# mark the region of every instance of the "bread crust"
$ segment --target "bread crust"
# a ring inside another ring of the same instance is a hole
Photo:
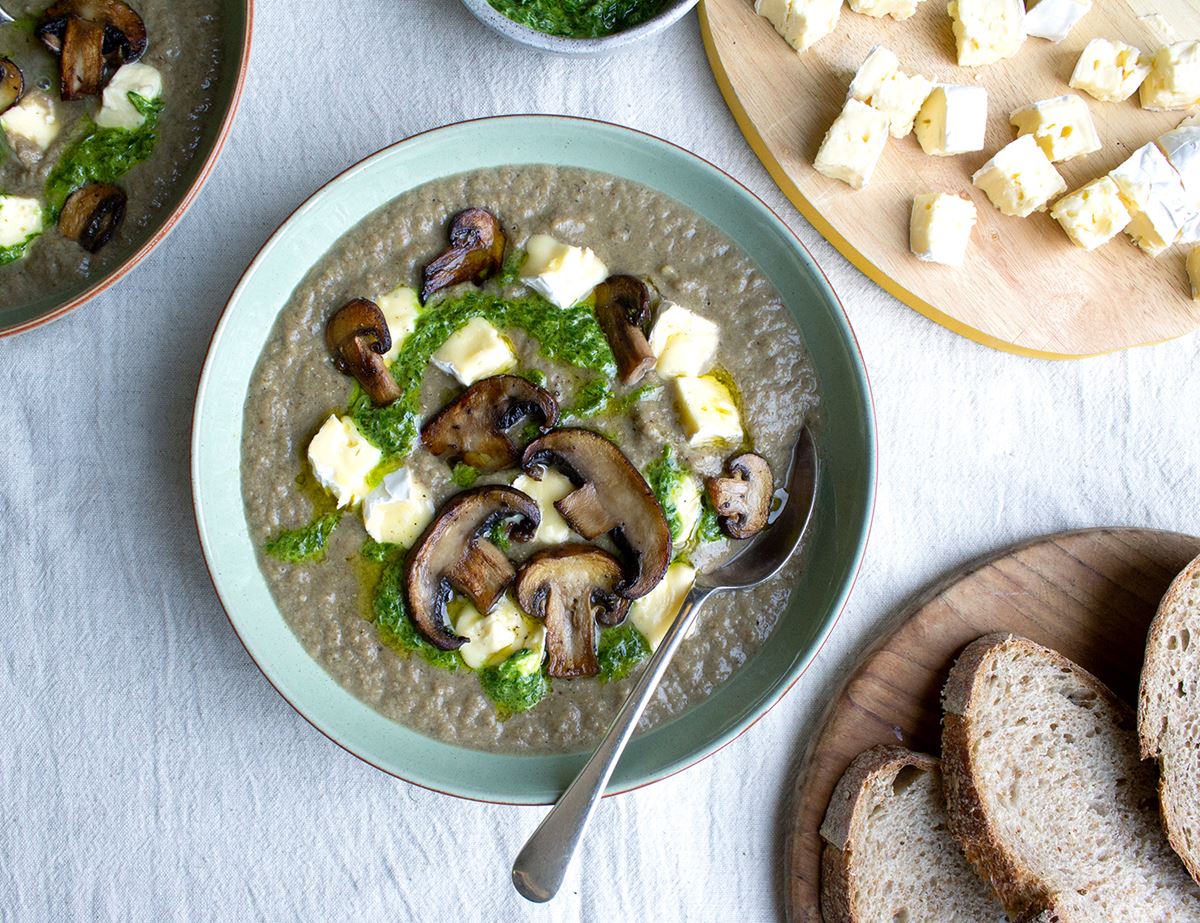
[[[1185,599],[1188,587],[1200,574],[1200,557],[1197,557],[1172,581],[1157,610],[1148,632],[1143,666],[1140,678],[1137,723],[1141,759],[1157,759],[1160,769],[1158,788],[1160,818],[1169,843],[1195,881],[1200,885],[1200,857],[1189,852],[1181,827],[1177,800],[1198,796],[1193,792],[1177,792],[1172,788],[1164,766],[1162,747],[1162,715],[1155,707],[1156,687],[1166,682],[1169,671],[1166,661],[1169,656],[1164,638],[1179,626],[1188,625],[1189,619]],[[1200,625],[1188,626],[1198,629],[1195,633],[1200,642]]]
[[[866,797],[870,784],[879,774],[894,778],[902,770],[910,767],[926,772],[939,770],[939,761],[934,757],[892,745],[880,745],[863,752],[851,762],[835,787],[820,832],[825,841],[822,856],[821,893],[821,910],[825,923],[855,923],[860,917],[851,886],[855,851],[850,847],[855,829],[862,820],[860,811],[870,810]]]
[[[980,792],[975,784],[976,770],[973,759],[971,741],[975,737],[972,712],[979,679],[984,676],[987,663],[991,657],[1012,646],[1037,654],[1066,669],[1105,699],[1132,716],[1132,711],[1095,677],[1063,656],[1022,637],[1005,633],[996,633],[981,637],[966,647],[952,668],[943,693],[942,775],[950,830],[977,871],[992,887],[1010,917],[1019,921],[1039,919],[1059,920],[1052,894],[1028,869],[1021,867],[995,834]]]

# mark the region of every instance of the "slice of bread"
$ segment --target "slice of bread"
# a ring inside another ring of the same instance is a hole
[[[1138,729],[1142,758],[1157,758],[1160,768],[1159,795],[1162,817],[1169,841],[1196,881],[1200,883],[1200,558],[1196,559],[1176,578],[1163,599],[1149,630],[1141,680],[1138,714]]]
[[[1107,921],[1200,921],[1200,892],[1168,844],[1157,819],[1154,765],[1140,762],[1133,712],[1092,675],[1058,654],[1021,637],[989,634],[967,646],[952,669],[944,692],[943,769],[950,828],[976,869],[990,882],[1013,919],[1026,919],[1045,912],[1060,923]]]
[[[947,828],[938,761],[932,757],[895,746],[878,746],[859,755],[850,765],[834,790],[820,833],[826,842],[822,859],[821,903],[825,923],[917,923],[921,921],[1003,921],[1005,914],[986,884],[974,874]]]

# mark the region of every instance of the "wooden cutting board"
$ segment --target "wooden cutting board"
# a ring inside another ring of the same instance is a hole
[[[1096,0],[1093,8],[1060,45],[1029,37],[1016,57],[984,68],[957,68],[953,35],[944,0],[926,0],[909,21],[877,20],[843,8],[838,30],[799,56],[753,8],[753,0],[703,0],[699,15],[713,72],[743,133],[780,187],[807,219],[860,270],[910,307],[964,336],[999,349],[1046,358],[1077,358],[1170,339],[1200,328],[1200,304],[1191,301],[1181,246],[1155,260],[1139,251],[1124,234],[1091,254],[1076,248],[1047,213],[1021,219],[1000,215],[969,177],[1016,134],[1007,120],[1013,110],[1038,100],[1073,92],[1066,84],[1082,49],[1093,36],[1121,39],[1150,52],[1173,39],[1200,38],[1200,4],[1192,0]],[[989,91],[989,115],[985,151],[948,158],[925,156],[914,136],[890,141],[870,184],[860,191],[816,173],[811,165],[826,131],[841,109],[851,77],[871,47],[883,43],[900,57],[902,68],[944,83],[979,83]],[[980,219],[963,269],[922,263],[908,252],[908,227],[912,196],[925,191],[965,192],[976,204]],[[1140,109],[1135,96],[1124,103],[1101,103],[1085,95],[1104,146],[1100,152],[1058,165],[1071,190],[1109,171],[1135,149],[1176,125],[1185,113],[1153,113]]]
[[[789,923],[819,923],[820,825],[835,784],[854,757],[876,744],[897,744],[936,755],[940,749],[940,691],[954,659],[968,643],[989,632],[1010,631],[1057,650],[1095,674],[1131,704],[1135,704],[1146,631],[1161,598],[1174,576],[1200,552],[1200,538],[1150,530],[1103,529],[1059,534],[1020,546],[955,572],[905,609],[863,659],[828,708],[822,727],[807,754],[787,810],[785,856],[785,900]]]

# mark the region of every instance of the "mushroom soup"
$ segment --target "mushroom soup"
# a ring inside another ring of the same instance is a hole
[[[767,526],[772,494],[800,426],[817,412],[817,385],[799,332],[777,293],[751,260],[710,223],[672,199],[633,182],[574,168],[525,166],[467,173],[429,184],[396,198],[344,235],[309,273],[283,307],[254,373],[244,411],[242,483],[248,521],[265,577],[284,618],[308,650],[340,684],[386,716],[444,741],[489,750],[560,753],[585,747],[601,735],[627,694],[640,664],[659,643],[697,575],[724,560]],[[647,711],[642,727],[664,722],[704,698],[758,652],[777,622],[801,564],[794,560],[780,576],[750,591],[710,599]]]
[[[80,278],[102,277],[128,255],[128,249],[111,243],[132,236],[153,222],[198,144],[220,58],[220,25],[216,0],[184,3],[152,0],[62,0],[58,2],[5,0],[3,7],[18,19],[0,26],[0,288],[0,307],[68,288]]]

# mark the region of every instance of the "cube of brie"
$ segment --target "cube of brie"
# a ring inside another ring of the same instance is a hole
[[[1119,41],[1097,38],[1090,41],[1081,54],[1069,82],[1070,87],[1083,90],[1100,101],[1118,102],[1126,100],[1139,88],[1150,72],[1150,60],[1136,47]]]
[[[1111,177],[1104,175],[1058,200],[1050,211],[1051,217],[1056,220],[1074,243],[1087,251],[1091,251],[1106,243],[1127,227],[1132,217],[1122,201],[1117,185]]]
[[[1200,247],[1196,247],[1191,250],[1188,255],[1186,261],[1186,267],[1191,285],[1192,299],[1200,302]]]
[[[539,527],[529,546],[530,548],[564,543],[571,537],[571,529],[554,504],[574,491],[575,487],[566,476],[552,469],[546,469],[540,481],[523,474],[517,477],[512,484],[514,488],[528,495],[537,502],[541,515]]]
[[[1166,133],[1158,139],[1157,144],[1179,175],[1184,188],[1196,206],[1200,209],[1200,117],[1192,117],[1184,121],[1175,129]]]
[[[547,235],[533,235],[525,244],[527,258],[521,269],[521,278],[524,283],[561,308],[573,307],[609,276],[607,267],[591,249],[566,245]]]
[[[677,406],[682,427],[691,445],[703,445],[715,443],[740,443],[743,439],[743,432],[739,410],[729,389],[716,376],[684,377],[675,378]]]
[[[914,199],[910,221],[910,249],[919,260],[961,267],[977,216],[975,205],[962,196],[939,193],[918,194]]]
[[[391,347],[384,355],[385,361],[389,363],[395,361],[405,341],[415,328],[416,320],[421,308],[417,292],[410,287],[401,285],[385,295],[377,299],[376,303],[384,315],[391,339]]]
[[[909,18],[915,14],[920,0],[849,0],[849,6],[854,12],[878,18],[890,15],[895,21],[901,21]]]
[[[1032,0],[1028,5],[1025,20],[1025,30],[1027,34],[1049,40],[1056,43],[1064,40],[1073,28],[1092,9],[1092,0]]]
[[[914,120],[933,89],[933,83],[921,74],[909,75],[897,70],[884,80],[872,101],[873,106],[889,116],[889,132],[893,138],[904,138],[913,130]]]
[[[1150,74],[1141,85],[1140,92],[1141,105],[1148,110],[1158,111],[1186,109],[1200,104],[1200,41],[1185,41],[1174,43],[1161,48],[1153,55]]]
[[[803,52],[822,38],[833,32],[840,16],[842,0],[756,0],[755,9],[757,13],[770,21],[777,31],[797,52]]]
[[[896,55],[884,46],[878,45],[872,48],[858,69],[850,84],[848,98],[856,99],[870,105],[885,80],[899,70],[899,61]]]
[[[1004,147],[971,177],[974,185],[983,190],[1001,213],[1018,217],[1026,217],[1035,211],[1044,210],[1049,200],[1067,190],[1066,184],[1049,159],[1031,135],[1024,135]]]
[[[1087,104],[1079,95],[1069,94],[1033,103],[1013,112],[1010,118],[1011,124],[1018,129],[1019,135],[1033,135],[1039,146],[1052,162],[1060,162],[1100,150],[1102,146]]]
[[[480,613],[471,603],[463,600],[449,606],[455,633],[469,640],[458,651],[469,668],[478,669],[499,665],[521,650],[532,650],[540,656],[536,659],[539,664],[545,647],[545,627],[525,614],[507,593],[500,598],[489,613]]]
[[[500,335],[499,331],[485,319],[476,317],[450,336],[432,356],[432,361],[436,366],[468,386],[484,378],[508,371],[516,365],[517,357],[510,343]]]
[[[940,85],[932,90],[922,106],[914,123],[915,134],[925,153],[936,156],[950,156],[982,150],[985,142],[988,101],[987,90],[980,86]]]
[[[1178,240],[1184,227],[1196,212],[1178,174],[1156,144],[1148,143],[1134,152],[1126,161],[1110,172],[1132,217],[1126,231],[1139,247],[1155,257]]]
[[[131,63],[123,66],[116,72],[103,92],[101,108],[95,118],[95,123],[102,128],[135,129],[143,124],[145,118],[135,107],[128,95],[133,93],[148,101],[160,98],[164,88],[161,74],[156,68],[140,63]]]
[[[47,93],[35,91],[25,95],[19,103],[0,115],[0,124],[14,149],[24,145],[30,146],[40,152],[45,152],[59,134],[61,127],[55,102]]]
[[[698,376],[707,371],[718,346],[719,325],[677,304],[667,303],[660,312],[649,337],[649,348],[657,360],[656,368],[659,375],[665,378],[684,376]]]
[[[1025,8],[1023,0],[949,0],[947,7],[957,45],[957,61],[960,66],[980,66],[990,64],[1015,55],[1023,43],[1026,35],[1024,27]]]
[[[679,613],[685,599],[695,582],[697,572],[690,564],[679,562],[670,565],[664,577],[650,593],[634,601],[630,609],[629,618],[636,629],[645,637],[652,651],[657,649]]]
[[[314,474],[319,483],[333,495],[340,509],[360,502],[371,491],[366,479],[382,459],[382,452],[364,438],[352,419],[330,415],[310,443],[307,455]]]
[[[435,509],[431,495],[414,477],[408,467],[401,467],[387,474],[379,485],[364,498],[362,506],[364,526],[368,534],[377,541],[411,547],[434,517]]]
[[[9,249],[23,244],[41,234],[44,228],[44,211],[40,201],[34,198],[0,194],[0,249]]]
[[[868,183],[888,139],[890,119],[886,114],[856,99],[849,99],[826,135],[813,165],[817,171],[831,178],[840,180],[857,189]]]

